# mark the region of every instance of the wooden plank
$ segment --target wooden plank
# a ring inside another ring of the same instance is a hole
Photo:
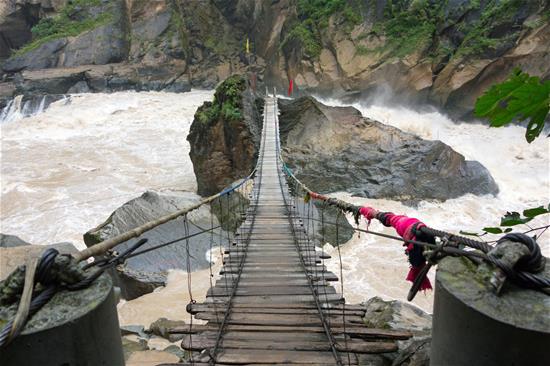
[[[260,287],[256,286],[252,287],[244,287],[238,286],[236,292],[236,296],[248,297],[249,296],[273,296],[284,295],[290,297],[296,295],[312,295],[311,287],[307,286],[290,286],[268,287]],[[219,297],[228,296],[233,293],[233,288],[217,287],[212,287],[207,292],[207,297]],[[335,294],[336,292],[333,286],[329,287],[326,286],[319,289],[319,296],[322,297],[326,294]]]
[[[310,326],[316,326],[323,327],[319,314],[268,314],[240,313],[232,312],[227,320],[228,324],[252,325],[285,326],[296,325],[298,328]],[[326,314],[325,319],[332,324],[337,324],[343,326],[345,319],[345,325],[352,324],[365,325],[361,316],[346,316],[344,317],[340,314]],[[224,319],[215,313],[197,313],[195,318],[215,323]]]
[[[303,314],[316,315],[320,312],[316,308],[308,309],[294,309],[282,308],[278,309],[270,308],[239,308],[237,309],[233,309],[233,311],[242,314],[250,313],[251,314]],[[324,309],[322,314],[328,315],[345,314],[345,316],[356,316],[363,317],[366,311],[346,310]],[[194,312],[191,314],[196,314],[200,312],[205,313],[211,313],[224,314],[227,307],[218,307],[217,309],[214,307],[206,307],[204,308],[200,308],[190,309]]]
[[[295,339],[291,336],[285,340],[279,339],[246,340],[238,339],[227,339],[224,334],[220,348],[224,350],[232,349],[241,350],[264,350],[268,352],[275,350],[300,351],[331,351],[330,343],[326,340],[306,340]],[[342,340],[335,344],[336,350],[340,352],[367,353],[385,353],[397,351],[397,345],[393,342],[371,342],[360,340]],[[202,335],[186,335],[182,340],[181,347],[186,350],[199,351],[206,349],[215,347],[216,340],[216,336],[206,336]]]
[[[238,296],[233,299],[233,303],[237,304],[246,303],[266,304],[269,303],[288,303],[288,295],[266,295],[264,296]],[[322,295],[319,299],[320,302],[337,302],[342,303],[345,301],[340,294],[330,294],[326,295]],[[291,300],[296,303],[315,303],[315,299],[310,295],[294,295]],[[209,303],[218,302],[228,302],[229,296],[217,296],[215,297],[208,297],[205,301]]]
[[[286,302],[288,303],[272,304],[233,304],[232,307],[234,309],[264,309],[268,310],[271,309],[275,310],[279,309],[317,309],[316,305],[314,305]],[[339,304],[321,304],[321,308],[329,310],[340,310],[345,309],[349,311],[360,311],[365,312],[365,308],[361,305]],[[227,304],[220,303],[216,304],[200,303],[196,303],[187,305],[192,309],[205,309],[226,307]]]
[[[335,360],[333,354],[330,352],[324,352],[314,351],[310,352],[306,351],[293,351],[271,350],[247,350],[245,353],[238,349],[223,349],[216,357],[216,363],[243,364],[275,363],[276,364],[294,364],[299,363],[303,364],[316,365],[322,363],[330,363],[335,364]],[[201,361],[209,361],[209,356],[205,356]]]
[[[405,340],[412,337],[412,333],[405,330],[391,330],[372,328],[367,328],[366,326],[354,325],[346,326],[345,334],[355,337],[370,339],[386,339]],[[258,332],[275,332],[326,333],[323,327],[310,326],[306,327],[292,326],[266,326],[229,324],[225,329],[226,332],[235,331]],[[180,334],[199,333],[205,331],[216,331],[219,329],[217,324],[196,324],[191,328],[188,326],[177,327],[171,328],[169,332],[173,334]],[[331,324],[331,332],[334,334],[344,334],[344,327]]]

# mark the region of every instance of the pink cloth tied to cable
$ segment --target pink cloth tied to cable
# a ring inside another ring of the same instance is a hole
[[[406,240],[417,240],[412,230],[415,224],[417,229],[427,226],[419,220],[403,215],[396,215],[392,213],[385,213],[386,224],[391,225],[402,238]],[[404,246],[407,247],[405,251],[409,257],[409,261],[411,265],[410,270],[406,278],[409,281],[414,282],[415,280],[426,263],[420,252],[413,253],[414,248],[414,244],[405,242]],[[378,213],[378,211],[370,207],[367,206],[360,208],[359,212],[370,222]],[[428,290],[432,289],[431,283],[427,277],[425,277],[420,287],[420,290]]]

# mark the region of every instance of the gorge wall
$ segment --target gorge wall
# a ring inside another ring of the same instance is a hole
[[[365,97],[376,93],[378,87],[389,87],[400,100],[433,104],[458,117],[468,116],[475,100],[490,84],[505,79],[515,66],[544,78],[550,77],[550,4],[543,0],[449,0],[436,2],[417,0],[274,0],[222,0],[200,1],[168,0],[8,0],[0,11],[0,58],[12,56],[4,62],[0,98],[28,92],[32,85],[45,77],[33,70],[56,68],[55,78],[69,78],[85,90],[96,91],[128,89],[184,91],[191,87],[211,88],[232,74],[251,72],[256,74],[258,82],[285,88],[292,78],[298,90],[349,98]],[[250,53],[244,48],[248,38]]]

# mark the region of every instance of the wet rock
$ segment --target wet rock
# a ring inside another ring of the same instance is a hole
[[[177,341],[183,338],[183,334],[170,334],[169,330],[176,327],[181,327],[187,324],[183,321],[170,320],[166,318],[160,318],[151,324],[149,328],[148,332],[153,333],[153,334],[166,339],[171,342]]]
[[[26,246],[31,245],[30,243],[26,242],[18,237],[13,235],[0,234],[0,248],[8,248],[13,247]]]
[[[233,182],[249,175],[255,166],[261,139],[263,101],[248,86],[248,82],[243,76],[235,75],[226,80],[217,87],[213,102],[206,102],[197,110],[187,138],[191,147],[189,155],[192,161],[198,187],[197,191],[200,195],[207,196],[217,193]]]
[[[145,336],[144,327],[143,325],[128,325],[124,326],[120,327],[121,332],[121,336],[132,335],[134,335]]]
[[[122,297],[129,300],[153,291],[157,287],[165,285],[167,270],[186,268],[188,256],[184,240],[149,252],[145,254],[130,258],[122,265],[112,272],[116,285],[121,288]],[[190,207],[200,201],[200,197],[193,193],[187,192],[170,195],[162,195],[152,192],[146,192],[142,196],[128,202],[113,212],[107,220],[97,227],[87,232],[84,236],[84,242],[89,246],[130,230],[145,223],[184,208]],[[182,217],[159,226],[143,234],[140,238],[132,239],[117,246],[115,250],[120,253],[140,239],[147,238],[148,242],[138,250],[142,250],[190,235],[201,232],[203,228],[210,228],[211,220],[217,225],[216,217],[211,218],[209,207],[206,205],[188,214],[189,224],[187,230]],[[189,239],[189,260],[192,271],[205,268],[209,265],[205,255],[210,246],[210,235],[198,235]]]
[[[78,252],[78,250],[72,243],[60,243],[49,245],[29,245],[26,244],[15,246],[0,246],[0,281],[6,277],[19,266],[25,264],[27,258],[31,257],[38,258],[42,255],[43,252],[49,248],[53,248],[64,254],[74,254]],[[21,243],[16,236],[9,236],[8,243]],[[5,234],[2,238],[2,244],[4,244]]]
[[[176,363],[180,361],[179,357],[171,353],[162,351],[152,350],[142,351],[132,353],[126,363],[126,366],[139,366],[148,365],[171,364]]]
[[[390,301],[386,301],[378,297],[373,297],[367,301],[364,305],[366,309],[366,313],[363,319],[366,325],[371,328],[394,329],[405,329],[417,332],[430,332],[431,326],[432,316],[419,308],[410,304],[395,300]]]
[[[70,88],[68,89],[67,93],[69,94],[73,94],[86,93],[90,92],[90,89],[86,81],[80,81],[78,82]]]
[[[27,69],[32,70],[49,68],[58,66],[58,58],[60,53],[67,44],[67,39],[62,38],[47,42],[28,52],[18,55],[12,57],[5,62],[2,67],[4,71],[9,73],[18,72]]]
[[[363,320],[368,327],[375,328],[412,331],[413,335],[411,339],[397,342],[399,348],[396,352],[380,355],[360,355],[360,364],[382,366],[429,366],[429,360],[431,337],[431,330],[432,316],[412,305],[395,300],[389,301],[385,301],[378,297],[373,297],[364,304],[366,311]]]
[[[127,337],[122,337],[122,344],[124,355],[125,362],[126,361],[128,361],[130,357],[133,353],[141,351],[145,351],[149,349],[147,345],[147,340],[143,339],[134,340]]]
[[[171,345],[166,348],[162,351],[170,353],[180,358],[181,361],[185,360],[185,359],[187,355],[186,351],[185,351],[180,347],[176,345]]]
[[[398,129],[361,116],[359,111],[351,107],[327,107],[310,96],[291,101],[280,101],[280,128],[283,157],[298,178],[312,189],[322,193],[345,191],[358,196],[377,198],[388,198],[406,201],[416,201],[426,199],[444,200],[461,196],[467,193],[480,194],[497,194],[498,188],[487,169],[476,161],[466,161],[464,157],[440,141],[427,141]]]

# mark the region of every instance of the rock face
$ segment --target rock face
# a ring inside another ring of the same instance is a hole
[[[443,200],[460,196],[467,193],[482,194],[494,194],[498,192],[498,188],[487,170],[479,162],[469,161],[446,145],[439,141],[427,141],[397,129],[363,117],[354,107],[328,107],[310,97],[304,97],[290,102],[280,100],[280,131],[284,158],[298,178],[311,188],[321,192],[347,191],[355,195],[376,198],[389,198],[407,201],[415,201],[423,199],[434,199]]]
[[[476,98],[492,84],[506,78],[514,67],[520,67],[529,74],[550,78],[550,27],[548,14],[550,3],[536,0],[522,1],[509,0],[503,1],[454,0],[445,2],[388,0],[374,1],[345,0],[333,2],[282,0],[274,1],[240,0],[192,1],[180,0],[118,0],[100,1],[100,8],[117,20],[71,36],[51,37],[41,46],[13,56],[11,49],[17,49],[31,40],[31,28],[63,13],[69,5],[66,0],[52,1],[8,0],[2,11],[0,19],[0,58],[12,56],[4,65],[7,79],[22,69],[65,67],[88,64],[127,63],[138,69],[144,66],[170,74],[164,79],[203,88],[212,88],[231,74],[253,73],[259,85],[277,86],[278,90],[286,89],[289,79],[294,79],[296,92],[312,92],[344,97],[362,98],[377,94],[380,86],[392,89],[396,100],[434,104],[457,117],[469,116]],[[138,72],[136,84],[120,83],[121,88],[134,89],[149,77]],[[248,38],[250,54],[244,51]]]
[[[169,71],[169,79],[197,87],[212,88],[231,74],[249,72],[256,75],[258,83],[286,89],[289,79],[293,79],[297,93],[306,91],[342,97],[362,98],[376,93],[377,88],[383,85],[392,90],[396,100],[434,104],[457,117],[469,116],[476,98],[494,83],[504,80],[516,66],[529,73],[546,78],[550,77],[550,45],[549,2],[542,2],[453,0],[444,2],[399,1],[395,0],[373,1],[344,0],[336,2],[325,2],[285,0],[274,1],[240,0],[193,1],[177,0],[116,0],[102,1],[100,6],[116,20],[70,37],[59,35],[38,47],[14,56],[10,50],[19,48],[31,40],[31,27],[63,13],[67,7],[67,0],[52,1],[8,0],[0,11],[5,15],[0,18],[0,43],[0,59],[12,55],[3,68],[9,78],[19,70],[124,62],[139,68],[145,66]],[[244,46],[248,37],[251,52],[246,54]],[[121,87],[135,89],[132,83],[122,83]],[[138,72],[139,81],[148,78]]]
[[[186,269],[188,257],[185,241],[181,241],[129,259],[120,267],[112,273],[116,285],[120,287],[123,298],[130,300],[153,291],[156,287],[165,285],[167,271],[171,269]],[[113,212],[105,222],[96,228],[91,230],[84,235],[84,242],[89,246],[97,243],[132,229],[140,225],[157,218],[191,206],[199,201],[199,197],[191,193],[175,196],[166,196],[151,192],[146,192],[141,197],[131,200]],[[116,251],[120,253],[141,238],[150,239],[140,250],[171,241],[202,231],[199,227],[204,228],[209,228],[211,223],[210,213],[208,207],[204,206],[188,214],[189,224],[187,230],[184,224],[184,219],[180,218],[161,225],[143,234],[140,238],[130,240],[117,246]],[[205,255],[210,246],[210,235],[196,235],[189,239],[189,260],[192,271],[205,268],[209,265]],[[214,223],[218,220],[213,217]]]
[[[255,166],[260,145],[262,122],[263,101],[249,88],[247,80],[243,76],[234,75],[219,85],[216,91],[213,102],[206,102],[197,110],[187,138],[191,146],[190,155],[193,165],[198,187],[198,194],[205,196],[215,194],[236,180],[248,176]]]
[[[432,316],[417,308],[409,304],[395,300],[391,301],[385,301],[378,297],[374,297],[365,302],[366,313],[363,319],[368,327],[377,328],[399,330],[408,330],[413,333],[413,337],[405,341],[398,341],[398,350],[392,353],[380,355],[363,355],[360,361],[360,365],[385,366],[429,366],[432,320]]]
[[[124,61],[127,57],[129,52],[129,24],[128,13],[125,0],[109,0],[105,1],[79,2],[71,7],[64,7],[65,11],[58,22],[68,24],[72,22],[85,22],[91,24],[89,27],[83,28],[83,32],[73,37],[64,35],[62,31],[55,32],[56,26],[54,21],[47,25],[52,29],[48,31],[61,36],[56,39],[48,40],[48,36],[43,36],[46,41],[37,43],[37,47],[32,48],[27,52],[17,54],[6,61],[3,66],[4,71],[9,72],[57,67],[66,67],[95,64],[105,64]]]

